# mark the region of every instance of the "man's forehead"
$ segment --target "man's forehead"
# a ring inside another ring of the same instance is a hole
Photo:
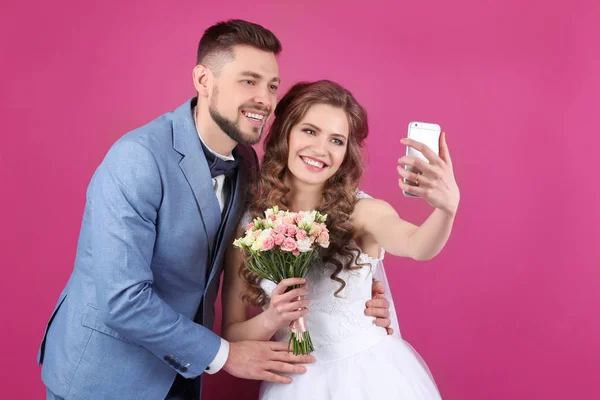
[[[261,75],[264,78],[269,80],[279,77],[279,72],[277,60],[274,53],[254,48],[250,46],[238,45],[233,48],[233,60],[225,66],[230,72],[238,74],[245,72],[250,72]]]

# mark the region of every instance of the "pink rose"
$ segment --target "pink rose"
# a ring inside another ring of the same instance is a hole
[[[300,252],[298,249],[296,249],[292,251],[292,254],[295,256],[299,256]]]
[[[274,246],[275,245],[275,241],[273,237],[272,236],[268,236],[270,237],[265,238],[263,242],[263,250],[268,251],[266,250],[271,250]]]
[[[295,240],[292,238],[289,237],[285,238],[281,246],[281,249],[284,251],[293,251],[297,249],[297,244]]]
[[[314,224],[313,227],[313,235],[312,233],[311,237],[315,238],[319,236],[321,234],[322,230],[321,226],[318,224]]]
[[[325,248],[327,248],[329,245],[329,233],[325,231],[323,231],[316,240],[319,245]]]
[[[254,222],[249,222],[251,223],[247,224],[246,229],[247,230],[251,230],[254,226]]]
[[[283,219],[283,221],[286,225],[293,224],[295,222],[293,216],[289,215],[286,215]]]
[[[295,218],[296,223],[298,223],[298,224],[302,221],[304,217],[303,215],[304,214],[298,213]]]
[[[303,240],[307,238],[307,233],[306,231],[301,229],[300,231],[299,229],[296,235],[297,240]]]
[[[297,234],[298,230],[298,228],[294,225],[288,225],[287,228],[287,234],[292,237],[293,237]]]
[[[257,230],[253,232],[252,233],[252,234],[255,239],[259,237],[261,235],[262,231],[263,230]]]
[[[282,234],[276,234],[274,238],[274,242],[276,246],[281,246],[285,239],[285,236]]]
[[[275,229],[276,233],[281,234],[285,234],[287,231],[287,226],[283,224],[279,224]]]
[[[271,221],[275,221],[277,218],[277,216],[276,215],[273,215],[269,216],[269,218]]]

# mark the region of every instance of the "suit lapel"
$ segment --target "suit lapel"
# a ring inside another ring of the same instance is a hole
[[[179,165],[194,195],[203,221],[209,247],[209,260],[214,251],[215,242],[221,221],[220,208],[212,184],[212,177],[193,121],[191,100],[174,111],[173,126],[173,148],[183,156]]]

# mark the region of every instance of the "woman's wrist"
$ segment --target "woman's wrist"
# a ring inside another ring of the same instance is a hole
[[[279,328],[275,322],[270,319],[267,311],[263,311],[259,316],[260,319],[261,317],[261,326],[264,328],[265,332],[269,334],[269,337],[273,335]]]

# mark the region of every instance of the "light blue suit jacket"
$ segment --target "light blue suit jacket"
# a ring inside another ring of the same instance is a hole
[[[224,251],[231,240],[245,205],[248,182],[257,167],[256,155],[252,147],[238,145],[233,154],[242,159],[231,196],[230,207],[221,228],[221,212],[212,184],[210,173],[192,117],[192,107],[197,99],[191,99],[177,109],[123,136],[111,148],[91,179],[87,192],[87,198],[73,272],[60,296],[45,333],[38,359],[42,365],[42,380],[56,395],[69,399],[164,399],[177,373],[189,378],[200,376],[212,361],[220,346],[220,338],[211,331]]]

